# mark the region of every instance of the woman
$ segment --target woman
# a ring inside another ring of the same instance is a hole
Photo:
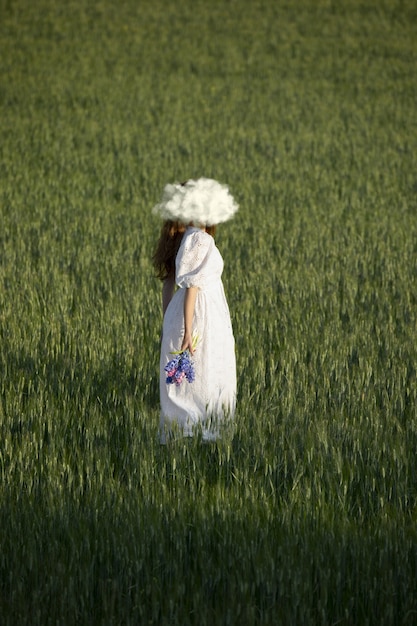
[[[181,184],[166,185],[161,202],[152,210],[165,220],[154,258],[154,264],[159,276],[163,281],[162,302],[164,317],[160,360],[161,440],[162,444],[178,430],[182,436],[191,436],[200,431],[204,441],[215,440],[219,435],[219,426],[224,419],[233,417],[236,400],[236,374],[234,340],[230,316],[221,278],[223,267],[223,260],[213,238],[216,225],[233,217],[238,208],[226,186],[210,179],[202,178]],[[192,382],[184,380],[178,384],[171,378],[167,376],[166,367],[175,353],[188,351],[194,366]]]

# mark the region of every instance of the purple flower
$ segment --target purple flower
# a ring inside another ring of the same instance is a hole
[[[172,360],[170,360],[164,369],[167,373],[166,382],[168,384],[175,384],[178,386],[186,379],[190,383],[195,380],[195,376],[194,365],[188,350],[186,350],[176,355]]]

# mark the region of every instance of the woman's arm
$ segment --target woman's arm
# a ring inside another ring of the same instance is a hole
[[[164,316],[167,308],[173,296],[175,287],[175,275],[176,274],[172,273],[164,280],[162,290],[162,306],[163,316]]]
[[[187,287],[186,290],[184,302],[184,336],[181,348],[181,350],[189,350],[192,355],[194,353],[192,335],[192,325],[194,314],[196,298],[198,290],[198,287]]]

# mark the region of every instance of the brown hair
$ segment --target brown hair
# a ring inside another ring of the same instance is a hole
[[[177,221],[167,220],[163,224],[157,246],[152,258],[153,264],[158,278],[164,280],[175,273],[175,259],[183,237],[186,227],[182,222]],[[216,226],[206,226],[206,232],[212,236],[215,236]]]

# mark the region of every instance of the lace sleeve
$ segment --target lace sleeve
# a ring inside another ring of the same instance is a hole
[[[203,286],[204,282],[208,258],[214,244],[213,238],[208,234],[203,231],[198,230],[187,233],[184,237],[176,258],[176,282],[178,286],[184,288],[193,286],[198,287]]]

